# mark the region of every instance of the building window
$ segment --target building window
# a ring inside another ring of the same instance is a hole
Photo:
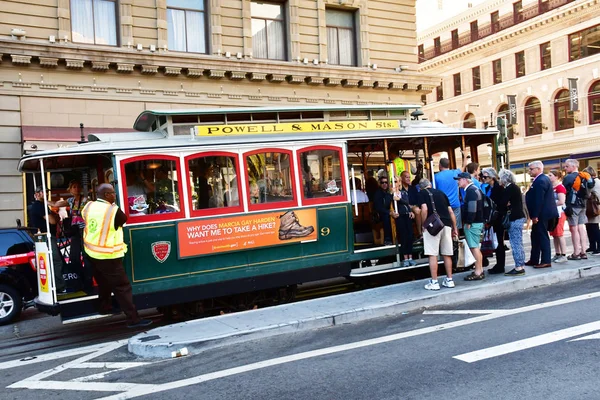
[[[551,46],[550,42],[547,42],[540,45],[541,70],[545,70],[550,68],[552,67],[551,58]]]
[[[297,201],[295,196],[294,173],[292,162],[292,152],[287,150],[275,149],[264,149],[256,152],[246,153],[244,157],[245,167],[248,174],[247,179],[247,187],[249,210],[258,210],[291,207],[297,206]]]
[[[454,29],[451,33],[451,37],[452,49],[455,49],[459,47],[459,38],[458,29]]]
[[[422,45],[422,44],[418,46],[418,52],[419,62],[423,61],[425,60],[425,56],[424,45]]]
[[[470,28],[471,42],[473,42],[479,39],[478,25],[478,21],[472,21],[470,24]]]
[[[589,108],[590,124],[596,124],[600,123],[600,81],[598,81],[590,87],[588,98]]]
[[[434,52],[435,56],[437,56],[441,54],[441,41],[440,37],[436,37],[435,39],[434,37]]]
[[[168,43],[169,50],[176,51],[200,53],[206,53],[206,17],[204,0],[167,0]]]
[[[496,84],[502,83],[502,66],[501,59],[497,59],[492,62],[493,76],[493,83]]]
[[[518,2],[513,3],[513,20],[514,24],[517,24],[523,21],[523,12],[522,1],[518,1]]]
[[[490,14],[491,21],[491,27],[492,33],[495,33],[499,31],[500,29],[499,17],[499,13],[500,12],[496,11]]]
[[[526,125],[526,136],[531,136],[538,135],[542,133],[542,122],[541,105],[538,99],[532,96],[526,103],[524,113]]]
[[[124,193],[125,211],[129,218],[128,223],[164,220],[179,218],[183,216],[180,194],[182,190],[179,167],[179,158],[171,156],[154,155],[137,157],[123,161],[121,165],[121,173],[124,178],[122,193]]]
[[[286,60],[286,49],[285,20],[284,16],[285,14],[284,5],[280,3],[266,3],[253,1],[251,4],[253,56],[255,58],[281,60]]]
[[[115,0],[71,0],[71,10],[72,42],[85,43],[117,46],[117,24],[116,26],[117,5]]]
[[[554,102],[555,124],[555,131],[574,128],[574,120],[573,113],[570,109],[570,94],[568,90],[564,89],[557,94]]]
[[[344,187],[346,182],[343,176],[341,148],[326,146],[316,146],[300,150],[298,158],[301,180],[303,204],[313,204],[346,201],[346,192]]]
[[[210,153],[199,155],[186,156],[185,163],[189,180],[189,201],[192,216],[199,216],[221,214],[244,211],[239,196],[241,192],[238,167],[237,155],[225,153]]]
[[[522,51],[515,54],[516,74],[517,78],[525,76],[526,72],[525,54],[524,51]]]
[[[498,116],[503,118],[504,116],[506,128],[507,126],[506,132],[508,139],[513,139],[514,137],[514,132],[513,125],[509,123],[510,117],[509,112],[509,108],[508,104],[505,103],[500,106],[498,110]]]
[[[444,100],[443,88],[443,84],[440,84],[440,85],[436,87],[436,101],[439,101],[437,102]]]
[[[350,11],[327,9],[326,11],[328,50],[328,63],[334,65],[341,65],[354,66],[357,64],[356,57],[356,40],[355,17],[355,13]]]
[[[481,84],[480,67],[478,66],[473,68],[472,69],[472,77],[473,91],[481,89]]]
[[[600,53],[600,25],[598,25],[568,36],[569,37],[570,51],[570,61],[572,61],[580,59]]]
[[[458,73],[453,75],[454,92],[454,96],[458,96],[461,95],[462,91],[461,86],[461,78],[460,73]]]
[[[464,118],[463,121],[463,128],[476,128],[476,119],[473,113],[467,113]]]

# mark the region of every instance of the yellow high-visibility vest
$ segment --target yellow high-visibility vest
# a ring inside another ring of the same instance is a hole
[[[402,172],[404,171],[408,171],[410,175],[410,178],[413,179],[414,177],[411,170],[410,162],[407,160],[398,157],[393,160],[393,164],[395,168],[395,176],[400,177]],[[390,178],[393,174],[393,172],[390,167]]]
[[[103,200],[99,200],[87,203],[82,212],[82,216],[86,223],[83,236],[83,240],[86,253],[91,257],[95,259],[113,259],[122,258],[126,252],[127,248],[123,241],[123,232],[122,228],[116,229],[114,227],[115,218],[118,207]]]

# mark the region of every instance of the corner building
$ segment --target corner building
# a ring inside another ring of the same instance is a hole
[[[510,125],[508,131],[511,168],[523,183],[530,182],[526,172],[528,162],[541,159],[547,170],[561,167],[566,158],[578,158],[582,168],[587,165],[600,168],[600,2],[596,0],[535,0],[511,1],[489,0],[418,34],[419,72],[440,76],[437,87],[426,98],[425,114],[429,119],[442,121],[448,125],[480,128],[495,125],[497,116],[508,116],[508,96],[516,96],[517,124]],[[578,111],[572,111],[569,79],[576,79]]]
[[[417,73],[415,0],[289,0],[285,1],[209,0],[5,0],[0,2],[0,151],[0,226],[13,225],[16,218],[24,219],[24,211],[33,194],[24,190],[34,185],[17,172],[16,166],[21,154],[73,143],[80,139],[80,124],[84,125],[84,133],[130,131],[136,117],[142,110],[218,107],[242,107],[344,104],[416,104],[435,87],[437,79]],[[54,196],[67,195],[65,179],[54,173],[50,180]]]

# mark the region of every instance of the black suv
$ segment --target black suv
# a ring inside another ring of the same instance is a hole
[[[18,220],[17,222],[18,228],[0,228],[0,326],[9,323],[19,316],[23,309],[34,306],[33,299],[37,296],[38,292],[34,242],[28,228],[21,228]]]

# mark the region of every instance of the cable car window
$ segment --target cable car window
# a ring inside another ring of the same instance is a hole
[[[294,194],[292,159],[292,153],[289,151],[273,149],[267,149],[245,155],[245,162],[247,170],[248,200],[250,209],[259,209],[270,208],[271,203],[279,207],[291,205],[296,205],[296,200]]]
[[[228,213],[242,210],[239,194],[240,192],[237,163],[237,157],[232,155],[217,155],[213,155],[191,156],[186,159],[190,180],[190,201],[192,214],[199,215],[213,214],[216,212]],[[208,212],[202,212],[202,210],[211,210]]]
[[[345,183],[341,166],[341,149],[334,147],[328,147],[320,146],[304,149],[299,152],[300,171],[303,200],[306,204],[327,202],[334,201],[344,201],[346,195],[344,187]]]
[[[144,216],[169,214],[169,217],[160,219],[171,219],[173,213],[181,213],[180,187],[177,157],[165,157],[143,156],[132,160],[127,160],[124,164],[124,171],[125,177],[124,186],[126,207],[130,218],[129,222],[139,222],[143,220],[147,220]],[[150,218],[154,220],[158,218]]]

